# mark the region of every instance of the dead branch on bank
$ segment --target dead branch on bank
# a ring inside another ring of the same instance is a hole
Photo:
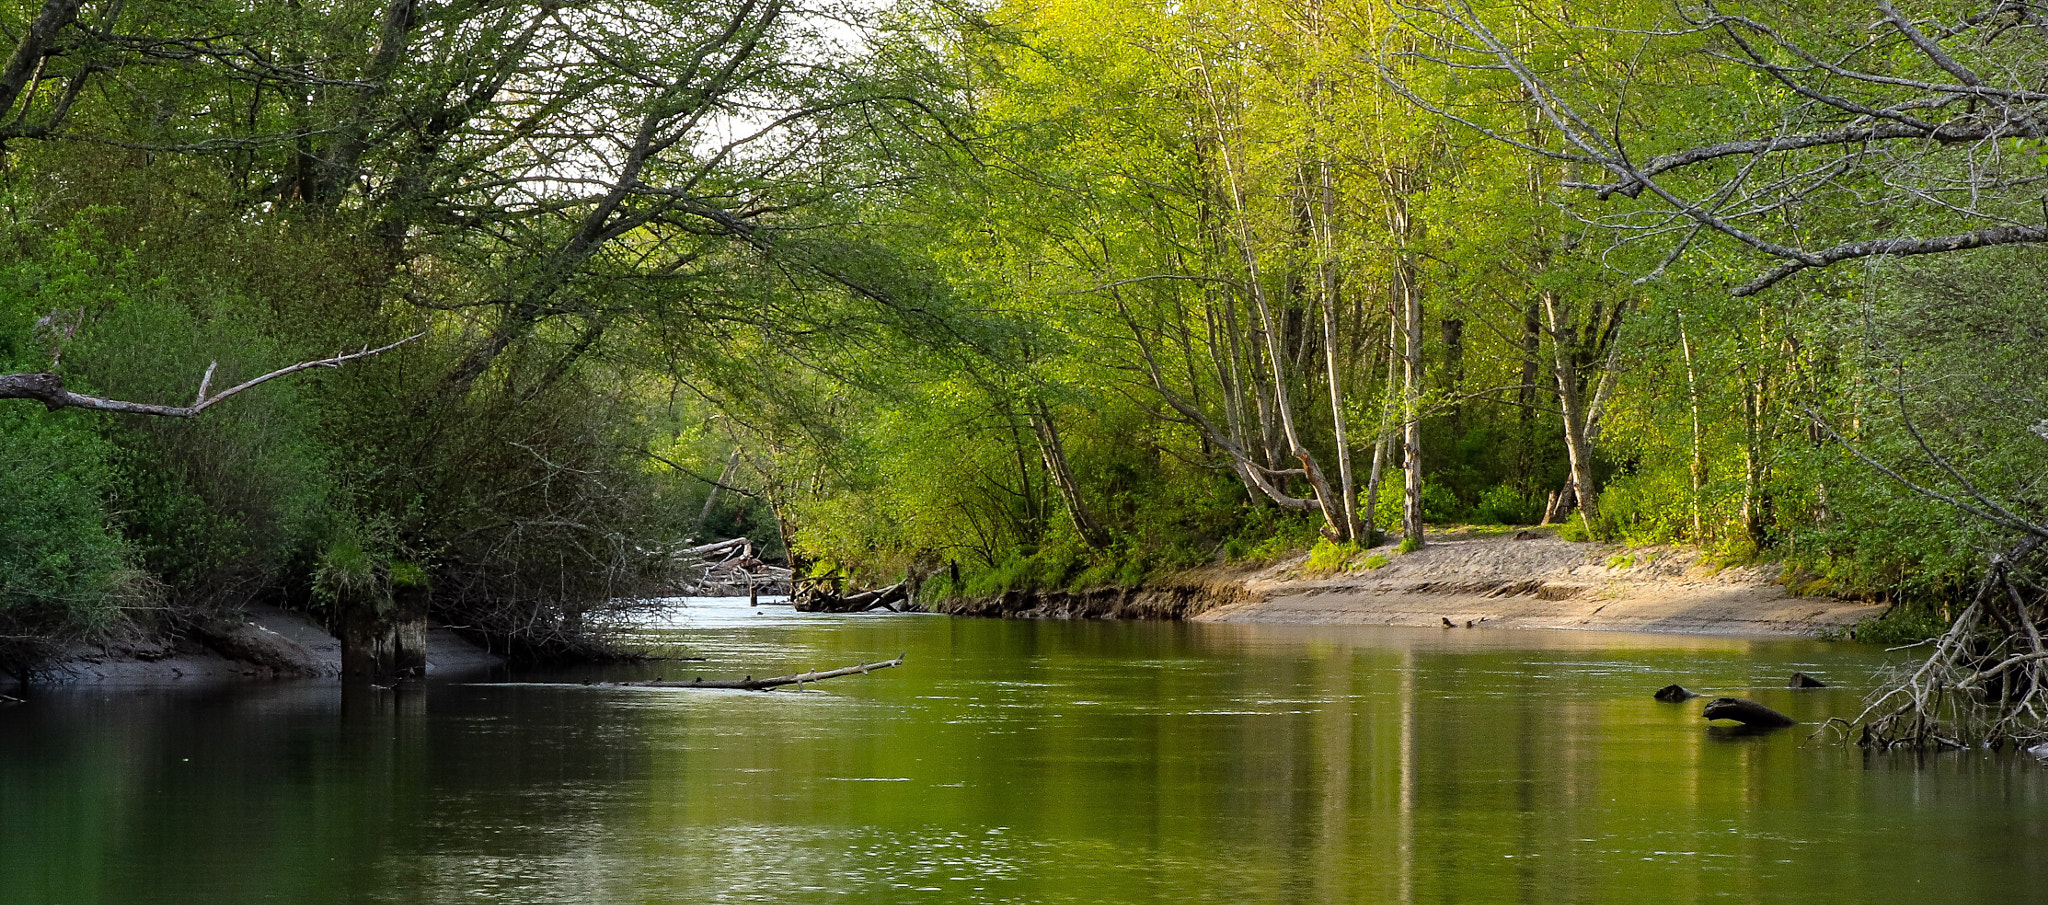
[[[794,602],[794,608],[801,612],[855,613],[881,609],[897,612],[911,601],[911,592],[906,582],[899,582],[886,587],[842,595],[818,583],[808,583],[801,589]]]
[[[622,683],[618,685],[634,687],[716,689],[763,690],[793,685],[798,686],[827,679],[857,674],[866,674],[878,669],[889,668],[902,665],[906,655],[900,653],[897,658],[873,663],[866,663],[829,670],[759,679],[749,676],[740,680],[704,680],[701,676],[689,682],[661,680]]]
[[[0,399],[18,398],[40,401],[49,409],[76,408],[117,413],[177,418],[189,418],[228,398],[272,380],[312,368],[337,368],[348,362],[377,355],[422,337],[426,333],[418,333],[387,345],[373,349],[366,346],[359,351],[319,360],[301,362],[262,375],[210,396],[208,392],[218,362],[210,363],[201,379],[194,403],[187,406],[171,406],[123,401],[76,393],[66,388],[61,375],[50,372],[0,374]]]

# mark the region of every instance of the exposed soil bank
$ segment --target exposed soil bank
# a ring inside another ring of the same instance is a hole
[[[340,676],[340,642],[307,616],[275,608],[251,608],[240,625],[223,626],[202,636],[174,641],[138,640],[103,647],[75,648],[39,675],[40,681],[137,683],[202,682],[259,678],[331,678]],[[503,665],[505,659],[482,649],[448,629],[431,629],[428,634],[427,670],[429,675],[469,672]]]
[[[1304,557],[1249,572],[1206,569],[1143,588],[1013,593],[943,602],[933,608],[954,614],[1038,618],[1139,618],[1262,623],[1440,626],[1447,620],[1457,628],[1543,628],[1737,635],[1810,635],[1843,630],[1884,611],[1883,605],[1788,594],[1778,581],[1779,566],[1767,565],[1714,569],[1701,565],[1697,551],[1670,547],[1635,548],[1560,540],[1547,530],[1500,535],[1453,533],[1432,536],[1428,546],[1403,556],[1388,546],[1375,551],[1389,560],[1381,567],[1321,576],[1303,574]]]
[[[1885,611],[1882,605],[1815,596],[1792,597],[1778,581],[1780,567],[1772,564],[1714,569],[1701,565],[1697,551],[1672,547],[1634,548],[1560,540],[1549,532],[1523,532],[1507,535],[1447,535],[1432,537],[1428,546],[1406,555],[1392,555],[1385,566],[1324,577],[1302,576],[1299,561],[1266,570],[1247,579],[1248,601],[1203,612],[1200,620],[1234,622],[1375,624],[1419,626],[1450,624],[1457,627],[1576,629],[1734,635],[1809,635],[1842,630]]]
[[[1137,588],[1105,588],[1077,591],[1011,591],[997,596],[958,598],[936,603],[933,611],[968,616],[1068,619],[1189,619],[1209,611],[1249,601],[1252,597],[1243,574],[1217,570],[1205,570],[1181,574],[1162,582]]]

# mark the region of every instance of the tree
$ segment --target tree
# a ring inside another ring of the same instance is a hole
[[[1440,33],[1448,50],[1434,60],[1454,68],[1501,75],[1519,85],[1558,141],[1536,142],[1410,91],[1415,101],[1490,138],[1563,166],[1565,185],[1621,212],[1574,206],[1590,222],[1608,227],[1621,243],[1658,242],[1661,262],[1642,277],[1649,281],[1692,254],[1701,236],[1717,236],[1749,257],[1777,261],[1728,289],[1735,297],[1761,294],[1793,276],[1849,261],[1910,258],[2048,241],[2037,189],[2047,97],[2036,85],[2043,26],[2042,11],[2026,4],[1949,4],[1938,18],[1911,17],[1887,0],[1874,6],[1876,26],[1829,15],[1796,16],[1717,1],[1678,8],[1666,24],[1635,29],[1577,28],[1561,16],[1534,25],[1564,44],[1577,35],[1627,35],[1646,66],[1690,73],[1695,84],[1742,86],[1744,100],[1673,130],[1668,112],[1689,97],[1687,87],[1638,82],[1645,68],[1626,66],[1616,82],[1550,64],[1504,33],[1530,24],[1463,1],[1426,7],[1412,21]],[[1980,521],[1985,565],[1974,596],[1923,666],[1877,696],[1863,718],[1863,743],[1880,746],[2038,738],[2044,731],[2039,621],[2044,599],[2029,577],[2048,531],[2036,517],[2035,492],[1981,463],[1998,460],[1988,425],[2011,419],[1939,391],[1910,389],[1904,375],[1927,366],[1884,353],[1863,373],[1874,393],[1850,393],[1859,422],[1871,401],[1896,410],[1889,437],[1864,426],[1846,432],[1813,404],[1803,411],[1816,429],[1879,474]],[[1762,536],[1757,490],[1764,384],[1760,374],[1743,391],[1747,465],[1744,519],[1752,536]],[[1974,363],[1994,351],[1980,340],[1950,346],[1933,374],[1973,382],[1985,380]],[[1910,332],[1882,331],[1866,309],[1861,342],[1883,350]],[[1935,411],[1952,441],[1943,445],[1924,421]],[[1884,458],[1868,450],[1875,444],[1898,451]]]
[[[1463,1],[1426,6],[1410,21],[1445,36],[1447,66],[1503,72],[1520,84],[1559,142],[1535,143],[1418,97],[1429,109],[1573,171],[1562,184],[1605,202],[1618,196],[1646,202],[1615,215],[1589,215],[1631,240],[1667,239],[1666,262],[1684,253],[1702,235],[1717,235],[1780,263],[1731,289],[1736,296],[1754,294],[1802,271],[1868,257],[1901,257],[2048,241],[2033,186],[2042,167],[2037,142],[2048,134],[2048,95],[2036,87],[2033,64],[2043,51],[2041,12],[2029,4],[1975,3],[1947,4],[1953,19],[1913,19],[1886,0],[1875,5],[1877,28],[1844,17],[1784,15],[1713,1],[1678,7],[1671,21],[1628,31],[1643,51],[1613,82],[1540,65],[1496,26],[1497,14]],[[1646,110],[1679,98],[1635,81],[1673,50],[1692,57],[1684,69],[1759,98],[1717,108],[1707,122],[1717,139],[1705,143]],[[1605,26],[1579,27],[1562,17],[1538,27],[1559,43],[1609,31]],[[1846,208],[1856,211],[1843,223],[1827,212]]]

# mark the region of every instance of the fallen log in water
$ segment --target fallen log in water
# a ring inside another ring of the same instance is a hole
[[[1677,684],[1672,684],[1660,689],[1654,694],[1654,698],[1660,702],[1673,703],[1680,703],[1701,696]]]
[[[1788,687],[1797,689],[1820,688],[1828,687],[1827,684],[1803,672],[1794,672],[1790,679]]]
[[[865,674],[874,670],[900,666],[904,661],[906,655],[900,654],[897,658],[874,663],[866,663],[837,669],[758,679],[749,676],[740,680],[706,680],[700,677],[688,682],[661,680],[619,683],[624,686],[640,687],[763,690],[792,685],[801,685],[827,679],[856,674]]]
[[[1733,720],[1755,728],[1780,728],[1795,725],[1796,721],[1790,717],[1749,699],[1721,697],[1710,701],[1703,709],[1702,716],[1709,720]]]

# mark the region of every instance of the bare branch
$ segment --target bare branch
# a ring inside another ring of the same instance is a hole
[[[2048,242],[2048,227],[2013,225],[1987,228],[1968,233],[1926,238],[1890,238],[1847,243],[1810,253],[1807,258],[1788,261],[1761,276],[1732,290],[1734,296],[1752,295],[1786,278],[1804,270],[1852,259],[1883,256],[1898,257],[1941,253],[1993,246]]]
[[[42,402],[48,409],[79,408],[107,412],[177,418],[193,417],[223,400],[272,380],[312,368],[337,368],[346,363],[380,354],[425,336],[422,332],[378,348],[365,348],[356,352],[319,360],[302,362],[264,374],[211,396],[206,395],[216,366],[210,364],[200,384],[200,389],[193,405],[180,407],[114,400],[72,392],[64,387],[62,377],[50,372],[21,373],[0,375],[0,399],[32,399]]]

